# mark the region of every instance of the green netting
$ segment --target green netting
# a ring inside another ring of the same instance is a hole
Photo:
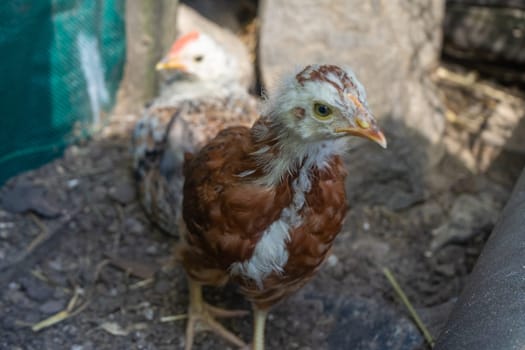
[[[125,56],[124,0],[10,0],[0,2],[0,96],[1,106],[0,127],[0,184],[9,177],[21,171],[38,166],[60,154],[64,147],[78,137],[87,135],[94,125],[99,125],[104,120],[103,115],[111,108],[122,73]]]

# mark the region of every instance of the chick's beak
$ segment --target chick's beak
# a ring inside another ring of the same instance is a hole
[[[187,69],[185,65],[176,57],[173,57],[167,56],[157,63],[155,67],[157,71],[166,70],[175,70],[186,71]]]
[[[383,148],[387,148],[387,141],[383,133],[377,128],[364,129],[358,128],[350,128],[343,131],[345,131],[346,132],[351,135],[352,135],[368,139],[375,142],[381,146]]]
[[[378,127],[376,126],[374,117],[370,113],[366,107],[362,105],[362,104],[356,96],[349,94],[348,97],[352,101],[359,111],[356,120],[357,127],[353,127],[336,129],[335,131],[339,133],[346,133],[350,135],[356,136],[368,139],[377,143],[383,148],[387,148],[387,141],[384,135]]]

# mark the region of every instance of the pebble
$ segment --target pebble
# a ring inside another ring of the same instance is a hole
[[[5,294],[4,296],[5,300],[9,302],[14,305],[23,306],[28,306],[32,304],[32,302],[28,299],[27,295],[22,292],[18,290],[8,290]]]
[[[49,269],[48,271],[47,269],[47,275],[52,282],[53,280],[53,284],[58,286],[67,287],[69,286],[69,282],[67,274],[63,273],[62,271],[58,271]],[[63,290],[59,288],[55,290],[55,297],[57,294],[57,290]],[[56,299],[60,299],[62,298],[58,298]]]
[[[56,299],[63,299],[69,296],[65,289],[61,288],[56,288],[54,293],[53,296]],[[60,285],[64,286],[67,284],[63,283],[65,284],[60,283]],[[64,279],[64,282],[68,280]]]
[[[14,227],[16,225],[12,222],[0,222],[0,229],[9,229]]]
[[[59,259],[55,259],[48,262],[48,266],[52,269],[56,271],[64,271],[64,267],[61,260]]]
[[[123,205],[128,204],[134,200],[136,196],[135,186],[128,182],[124,182],[114,187],[110,188],[109,193],[110,198],[114,200]]]
[[[336,255],[332,254],[328,257],[327,262],[328,266],[333,267],[337,265],[338,263],[338,257]]]
[[[3,239],[7,239],[9,236],[9,231],[5,230],[0,230],[0,238]]]
[[[29,312],[24,314],[23,318],[23,322],[26,323],[30,324],[34,324],[42,320],[38,312],[35,312],[31,311]]]
[[[367,256],[370,256],[371,260],[379,262],[384,261],[391,249],[388,243],[379,239],[375,238],[371,236],[365,236],[365,237],[355,240],[352,245],[352,249],[358,252],[366,252]]]
[[[171,283],[168,280],[164,279],[160,279],[155,283],[154,288],[155,292],[162,294],[166,293],[171,289],[172,289]]]
[[[11,312],[13,310],[9,309],[3,309],[4,314],[2,318],[0,318],[0,329],[1,329],[5,332],[12,330],[16,330],[18,328],[16,325],[16,317],[13,316]],[[1,338],[0,340],[0,348],[2,348],[1,345],[2,347]]]
[[[94,348],[94,346],[92,342],[90,341],[88,341],[82,344],[76,344],[71,346],[70,350],[93,350]]]
[[[80,182],[79,180],[75,178],[76,179],[71,179],[67,181],[67,187],[70,189],[72,189],[78,186]]]
[[[114,233],[118,231],[120,227],[119,223],[115,221],[113,221],[107,228],[108,231],[112,233]]]
[[[157,245],[153,245],[155,244],[148,246],[146,249],[146,254],[151,255],[156,255],[158,253],[158,249]]]
[[[150,321],[154,319],[154,315],[155,315],[153,308],[146,308],[143,312],[145,318]]]
[[[447,277],[451,277],[455,275],[455,268],[454,264],[450,263],[446,263],[448,264],[444,264],[436,265],[435,267],[435,271]]]
[[[46,314],[53,314],[58,312],[64,309],[65,304],[63,300],[49,300],[43,304],[39,307],[39,311]]]
[[[24,290],[26,295],[30,298],[36,301],[47,301],[52,297],[54,290],[42,282],[37,280],[33,278],[22,278],[20,282]]]
[[[51,191],[43,186],[20,182],[3,192],[0,203],[4,209],[12,213],[22,213],[30,211],[34,212],[39,215],[46,218],[55,218],[61,215],[61,209]]]
[[[95,188],[92,192],[93,196],[93,200],[98,201],[102,201],[105,197],[107,193],[107,192],[106,188],[100,185],[99,185],[95,187]]]
[[[140,221],[135,218],[131,217],[125,219],[124,224],[125,227],[128,232],[132,234],[138,235],[143,233],[144,231],[144,225]]]

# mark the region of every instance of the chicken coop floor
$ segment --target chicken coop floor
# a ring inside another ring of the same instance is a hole
[[[175,239],[163,234],[149,223],[138,202],[130,169],[129,134],[134,119],[116,118],[104,131],[85,144],[70,147],[63,157],[39,169],[13,178],[0,192],[1,205],[22,213],[0,210],[0,334],[0,349],[183,349],[185,319],[173,316],[184,315],[188,301],[187,285],[182,268],[172,263],[170,255]],[[478,176],[467,170],[456,157],[447,154],[434,171],[451,182],[443,190],[400,210],[367,203],[352,203],[343,232],[338,236],[331,256],[313,280],[298,293],[271,310],[266,332],[266,345],[270,349],[426,349],[425,342],[382,272],[383,266],[390,269],[432,333],[437,335],[476,260],[499,212],[503,206],[524,163],[523,157],[503,151],[488,169]],[[232,285],[223,290],[205,289],[205,298],[213,305],[250,309]],[[225,321],[226,326],[247,341],[251,338],[251,317]],[[197,336],[195,349],[228,349],[229,345],[210,333]],[[463,235],[442,236],[461,223]],[[448,125],[448,138],[454,138],[454,128]]]

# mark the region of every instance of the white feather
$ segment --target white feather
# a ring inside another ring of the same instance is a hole
[[[281,212],[280,218],[274,222],[263,232],[262,237],[255,248],[251,258],[246,261],[233,263],[230,267],[230,273],[233,275],[241,275],[246,278],[252,279],[261,290],[264,287],[263,280],[274,272],[281,273],[288,260],[287,244],[290,240],[289,231],[301,225],[302,222],[299,213],[304,206],[306,201],[306,194],[311,190],[311,183],[306,169],[302,169],[292,185],[293,197],[291,204]]]

